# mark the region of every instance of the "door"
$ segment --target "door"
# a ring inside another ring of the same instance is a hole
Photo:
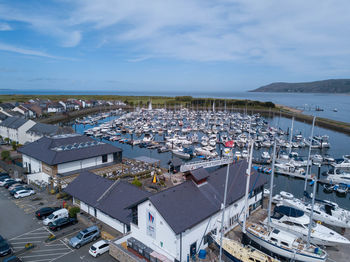
[[[196,253],[196,242],[195,242],[191,244],[190,249],[190,255],[191,257],[195,255]]]

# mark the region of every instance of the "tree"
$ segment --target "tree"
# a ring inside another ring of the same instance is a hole
[[[74,216],[75,218],[80,211],[80,208],[76,206],[72,207],[70,207],[69,210],[69,216],[73,218]]]
[[[8,145],[10,141],[10,139],[6,137],[4,140]]]
[[[1,155],[2,160],[6,161],[7,160],[11,160],[10,153],[9,151],[3,151],[2,150]]]
[[[16,150],[18,146],[17,142],[16,141],[12,141],[11,144],[11,145],[14,151],[15,150]]]

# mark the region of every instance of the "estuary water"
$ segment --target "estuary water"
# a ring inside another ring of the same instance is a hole
[[[97,90],[99,91],[79,90],[75,91],[71,90],[9,90],[1,89],[0,94],[4,94],[45,95],[111,95],[152,96],[180,96],[189,95],[195,97],[207,97],[229,99],[227,98],[238,99],[245,99],[263,101],[270,101],[274,103],[284,105],[302,110],[306,114],[317,116],[350,123],[350,95],[343,94],[299,93],[278,93],[256,92],[237,92],[233,91],[221,92],[200,92],[202,93],[188,91],[186,92],[173,92],[169,91],[149,92],[135,92],[131,91],[127,92],[123,91],[123,92],[111,90]],[[316,107],[321,109],[324,111],[316,111]]]

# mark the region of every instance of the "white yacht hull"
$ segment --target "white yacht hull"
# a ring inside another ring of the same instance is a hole
[[[317,257],[313,257],[308,255],[304,255],[296,252],[296,253],[292,252],[292,251],[285,248],[280,247],[269,242],[247,231],[246,234],[247,237],[262,247],[278,255],[282,256],[286,258],[292,259],[305,262],[316,262],[325,261],[325,259]]]

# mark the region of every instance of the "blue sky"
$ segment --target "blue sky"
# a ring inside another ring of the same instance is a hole
[[[295,82],[319,80],[331,78],[349,78],[350,64],[350,1],[298,0],[288,1],[272,0],[268,1],[254,0],[151,0],[147,1],[97,0],[24,0],[0,0],[0,89],[99,90],[157,92],[232,92],[249,90],[273,82]]]

